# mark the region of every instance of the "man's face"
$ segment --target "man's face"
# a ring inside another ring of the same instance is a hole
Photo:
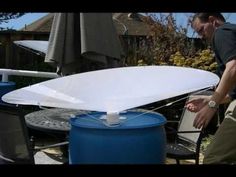
[[[193,21],[192,25],[193,29],[197,32],[200,37],[209,41],[213,40],[212,39],[213,34],[215,29],[215,27],[212,22],[203,22],[198,18],[197,18]]]

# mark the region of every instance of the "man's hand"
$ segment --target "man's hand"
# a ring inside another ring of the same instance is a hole
[[[201,110],[208,102],[210,98],[210,96],[203,96],[199,97],[195,97],[194,99],[194,97],[188,101],[186,102],[185,106],[189,111],[193,112],[197,112]]]
[[[217,109],[213,109],[208,107],[208,105],[206,105],[197,113],[195,118],[193,124],[194,127],[199,129],[203,127],[206,128],[210,121],[214,115],[216,113]]]

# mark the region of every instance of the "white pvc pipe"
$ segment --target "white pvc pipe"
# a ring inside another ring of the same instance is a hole
[[[2,82],[8,82],[8,77],[9,75],[24,76],[36,77],[51,78],[56,78],[60,76],[55,73],[49,72],[32,71],[24,70],[20,70],[4,69],[0,69],[0,75],[2,75]]]

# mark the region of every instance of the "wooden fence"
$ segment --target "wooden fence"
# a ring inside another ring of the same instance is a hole
[[[41,71],[50,71],[53,69],[48,64],[44,63],[44,58],[17,46],[12,42],[18,40],[48,40],[49,36],[49,32],[42,32],[20,31],[0,31],[0,68],[19,69],[26,69],[37,70],[41,69]],[[124,64],[130,66],[137,65],[137,61],[139,57],[137,52],[140,46],[141,41],[145,40],[147,36],[125,35],[120,35],[120,40],[125,54],[124,59]],[[198,48],[202,46],[202,41],[198,39],[194,39],[195,43]]]

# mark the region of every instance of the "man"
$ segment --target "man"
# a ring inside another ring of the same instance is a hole
[[[192,20],[192,27],[199,35],[201,37],[211,42],[212,44],[212,48],[215,53],[216,60],[218,64],[221,79],[213,95],[208,97],[192,100],[187,102],[186,106],[190,111],[197,112],[197,114],[193,124],[194,127],[199,128],[206,127],[216,112],[219,105],[228,101],[232,100],[228,108],[225,113],[225,117],[223,121],[217,131],[213,139],[208,147],[204,155],[205,156],[203,162],[205,164],[217,164],[221,163],[232,164],[236,163],[236,137],[235,139],[236,131],[236,87],[235,89],[236,81],[236,25],[234,24],[226,23],[224,17],[219,13],[196,13]]]

